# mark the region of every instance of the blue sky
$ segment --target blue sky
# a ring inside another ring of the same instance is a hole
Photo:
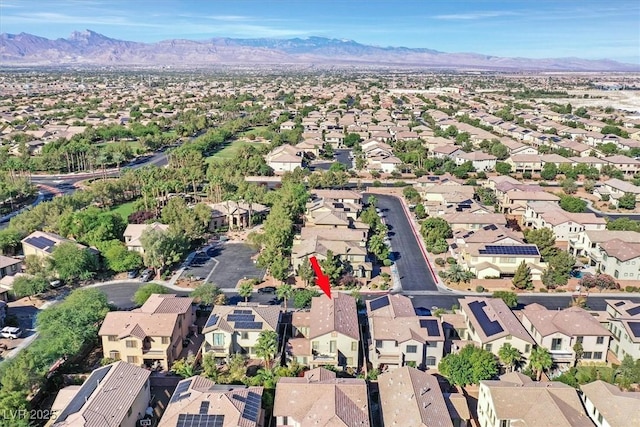
[[[0,0],[0,32],[16,33],[26,32],[50,38],[67,37],[74,30],[90,29],[113,38],[150,42],[172,38],[205,39],[213,37],[256,38],[262,37],[283,38],[321,36],[355,40],[361,43],[383,46],[423,47],[448,52],[474,52],[500,56],[605,58],[640,64],[640,1],[616,0],[472,0],[386,0],[351,1],[347,0],[298,0],[274,1],[235,0],[229,1],[203,0]]]

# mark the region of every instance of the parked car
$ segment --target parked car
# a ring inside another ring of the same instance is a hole
[[[129,279],[133,279],[137,277],[139,273],[139,271],[138,269],[134,269],[127,272],[127,278]]]
[[[152,269],[146,269],[142,274],[140,277],[140,280],[144,282],[146,282],[150,280],[154,277],[154,270]]]
[[[4,338],[15,339],[19,338],[22,334],[23,332],[20,328],[16,327],[13,327],[7,326],[0,330],[0,337]]]
[[[63,286],[64,284],[61,280],[57,279],[50,281],[49,286],[50,284],[50,287],[55,289],[56,288]]]
[[[275,293],[276,289],[276,288],[271,286],[267,286],[267,287],[260,288],[258,289],[258,293]]]

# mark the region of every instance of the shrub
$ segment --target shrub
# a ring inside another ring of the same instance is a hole
[[[602,194],[600,195],[601,197],[601,201],[609,201],[610,199],[610,195],[608,194]]]
[[[383,264],[383,265],[388,267],[392,265],[392,261],[391,260],[387,258],[388,259],[384,259]]]
[[[548,293],[548,289],[546,288],[542,288],[538,291],[541,293]]]
[[[435,264],[441,267],[443,267],[445,264],[445,260],[442,258],[439,257],[434,260]]]
[[[625,288],[625,292],[638,292],[639,290],[639,288],[634,286],[626,286]]]
[[[523,173],[522,176],[523,179],[531,179],[532,177],[532,176],[531,172],[527,171]]]
[[[456,264],[457,264],[457,263],[456,259],[452,257],[448,257],[446,260],[447,263],[451,265]]]
[[[378,180],[374,180],[376,181],[373,181],[372,186],[375,187],[382,187],[382,183]]]
[[[476,292],[480,293],[485,292],[485,288],[481,285],[477,285],[479,286],[476,286],[475,291],[476,289]]]

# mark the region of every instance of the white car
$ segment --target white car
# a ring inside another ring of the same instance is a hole
[[[19,338],[22,334],[23,332],[20,328],[7,326],[0,330],[0,336],[3,338],[15,339]]]

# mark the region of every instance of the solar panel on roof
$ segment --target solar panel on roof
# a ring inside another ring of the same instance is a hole
[[[427,334],[430,336],[439,336],[440,334],[437,320],[433,319],[424,319],[420,320],[420,326],[427,329]]]
[[[629,327],[635,337],[640,338],[640,322],[628,322]]]
[[[485,255],[539,255],[538,248],[534,245],[507,246],[497,245],[486,245],[484,248],[479,250],[479,253]]]
[[[224,415],[215,415],[193,414],[179,414],[177,422],[176,427],[223,427],[224,423]]]
[[[497,334],[504,331],[504,330],[497,320],[490,320],[483,308],[487,305],[485,301],[474,301],[469,303],[469,307],[477,321],[487,337]]]
[[[242,321],[238,322],[235,322],[235,329],[262,329],[263,322]]]
[[[181,400],[187,397],[191,394],[186,392],[189,388],[191,384],[192,380],[186,380],[180,383],[179,383],[177,387],[172,396],[170,403],[176,402]]]
[[[233,314],[251,314],[253,313],[252,310],[239,310],[237,309],[233,311]]]
[[[381,308],[389,305],[389,301],[388,296],[385,296],[378,298],[370,302],[370,307],[372,311],[377,310]]]
[[[618,302],[614,304],[614,306],[619,307],[625,304],[625,301],[618,301]]]
[[[489,224],[491,225],[487,225],[482,228],[485,230],[497,230],[497,226],[493,224]]]
[[[239,322],[237,321],[244,322],[251,322],[255,320],[255,315],[241,314],[229,314],[227,317],[227,321],[232,322]]]
[[[637,306],[628,310],[627,311],[628,314],[632,316],[634,316],[638,314],[640,314],[640,305]]]
[[[211,314],[205,325],[205,329],[206,328],[210,327],[216,324],[218,320],[218,316],[214,314]]]
[[[258,394],[253,392],[249,392],[246,399],[244,409],[241,417],[253,422],[257,422],[261,403],[261,396]]]
[[[209,406],[210,402],[208,401],[202,401],[200,406],[199,413],[200,414],[207,414],[209,410]]]

